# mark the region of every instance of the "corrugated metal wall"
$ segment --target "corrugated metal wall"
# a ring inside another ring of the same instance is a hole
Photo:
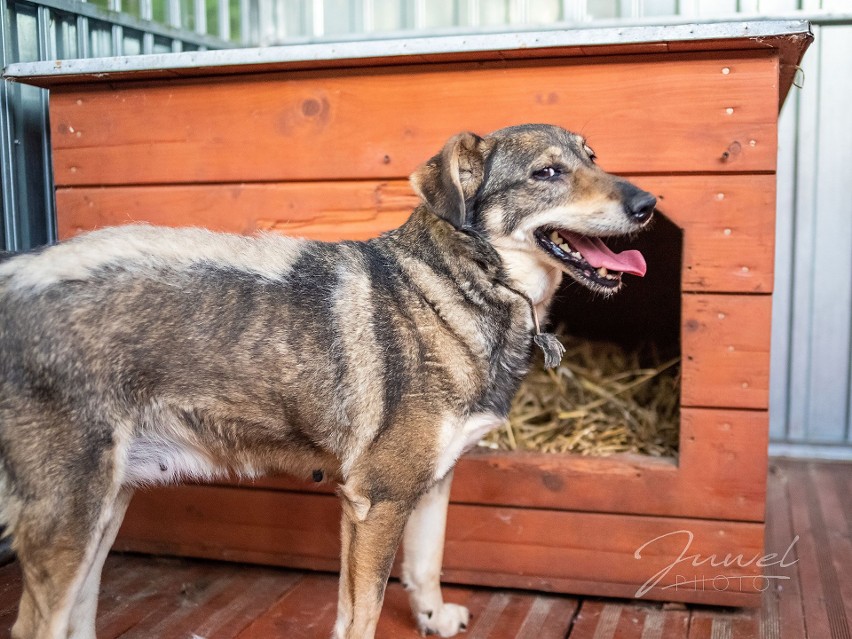
[[[852,383],[850,352],[852,345],[852,112],[852,25],[828,24],[814,27],[816,37],[803,62],[804,90],[792,92],[782,111],[779,142],[778,214],[771,389],[771,433],[774,453],[813,454],[829,457],[852,458],[852,430],[850,426]]]

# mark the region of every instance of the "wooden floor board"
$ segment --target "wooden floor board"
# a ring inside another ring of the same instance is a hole
[[[844,512],[844,506],[837,491],[833,475],[825,465],[809,464],[809,476],[815,492],[818,497],[818,503],[824,524],[823,528],[827,543],[825,550],[827,554],[825,568],[833,574],[829,581],[836,590],[830,604],[833,608],[828,612],[834,616],[835,631],[840,636],[849,637],[850,631],[848,619],[852,619],[852,579],[844,578],[844,572],[852,570],[852,538],[847,524],[849,513]]]
[[[784,466],[784,473],[788,479],[788,487],[791,509],[791,521],[793,529],[799,537],[796,547],[799,560],[797,564],[800,579],[802,604],[805,621],[806,631],[813,637],[821,637],[825,639],[832,639],[825,609],[825,595],[820,577],[818,543],[815,536],[819,533],[813,528],[820,523],[812,519],[813,509],[808,507],[808,501],[811,497],[808,490],[808,477],[805,465]]]
[[[762,607],[757,609],[728,609],[649,602],[563,596],[550,594],[446,585],[444,600],[468,606],[473,614],[465,639],[849,639],[852,602],[852,463],[823,463],[777,460],[771,464],[768,484],[766,550],[777,557],[766,566]],[[336,616],[337,578],[334,574],[301,572],[270,567],[113,553],[105,566],[97,626],[99,639],[276,639],[328,639]],[[421,636],[415,629],[405,590],[395,579],[389,583],[377,634],[377,639],[415,639]],[[0,567],[0,639],[8,639],[22,585],[17,563]]]
[[[762,639],[800,639],[806,636],[798,562],[798,550],[793,531],[788,485],[788,475],[776,464],[770,468],[770,479],[767,485],[767,510],[766,547],[768,552],[773,552],[779,555],[777,562],[773,562],[765,568],[766,582],[761,613]]]

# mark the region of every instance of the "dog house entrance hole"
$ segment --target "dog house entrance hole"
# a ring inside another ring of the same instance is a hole
[[[481,444],[492,448],[601,456],[629,452],[665,457],[677,456],[679,434],[681,326],[681,283],[683,232],[672,222],[659,213],[650,229],[630,239],[606,241],[613,250],[640,249],[645,256],[649,269],[644,279],[626,275],[624,289],[609,299],[593,294],[567,277],[558,292],[550,312],[550,326],[566,347],[566,354],[559,368],[545,372],[539,355],[513,403],[508,427],[492,433]]]

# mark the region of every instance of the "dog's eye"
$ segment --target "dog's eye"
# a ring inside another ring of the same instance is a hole
[[[559,176],[561,173],[558,169],[550,166],[541,169],[533,172],[532,177],[538,180],[549,180]]]

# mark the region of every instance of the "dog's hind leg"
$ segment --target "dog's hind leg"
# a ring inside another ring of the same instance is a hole
[[[463,606],[443,602],[440,582],[448,504],[453,471],[451,471],[422,497],[409,519],[404,532],[404,560],[402,566],[402,581],[409,594],[410,605],[420,631],[425,634],[436,634],[442,637],[451,637],[467,627],[470,616],[469,611]]]
[[[70,622],[85,582],[93,569],[99,573],[100,566],[94,566],[105,532],[110,526],[119,489],[115,475],[114,444],[108,430],[89,430],[85,432],[68,428],[61,431],[66,438],[43,441],[38,465],[31,466],[36,471],[17,477],[21,504],[12,529],[14,549],[18,557],[23,577],[23,590],[18,617],[12,629],[12,639],[68,639]]]
[[[22,516],[15,533],[14,546],[20,562],[24,586],[17,619],[12,629],[12,639],[67,639],[69,620],[73,605],[97,550],[97,540],[94,536],[82,539],[78,536],[63,530],[56,530],[57,521],[36,522],[34,517]]]
[[[109,518],[103,530],[91,564],[81,586],[71,613],[69,624],[68,639],[95,639],[96,635],[95,631],[99,590],[102,570],[105,561],[123,520],[125,513],[133,494],[133,489],[124,486],[119,491],[110,510],[105,509],[104,519]]]
[[[341,518],[341,556],[340,575],[338,589],[338,611],[333,635],[334,639],[341,639],[347,636],[348,630],[351,626],[353,618],[352,583],[349,577],[350,573],[349,556],[352,536],[354,528],[351,518],[347,516],[344,508],[344,512]]]
[[[382,604],[386,585],[396,551],[401,539],[406,520],[411,508],[407,501],[383,501],[371,504],[365,498],[355,496],[343,487],[343,548],[345,555],[342,560],[341,582],[339,593],[338,616],[335,628],[335,639],[373,639]]]

